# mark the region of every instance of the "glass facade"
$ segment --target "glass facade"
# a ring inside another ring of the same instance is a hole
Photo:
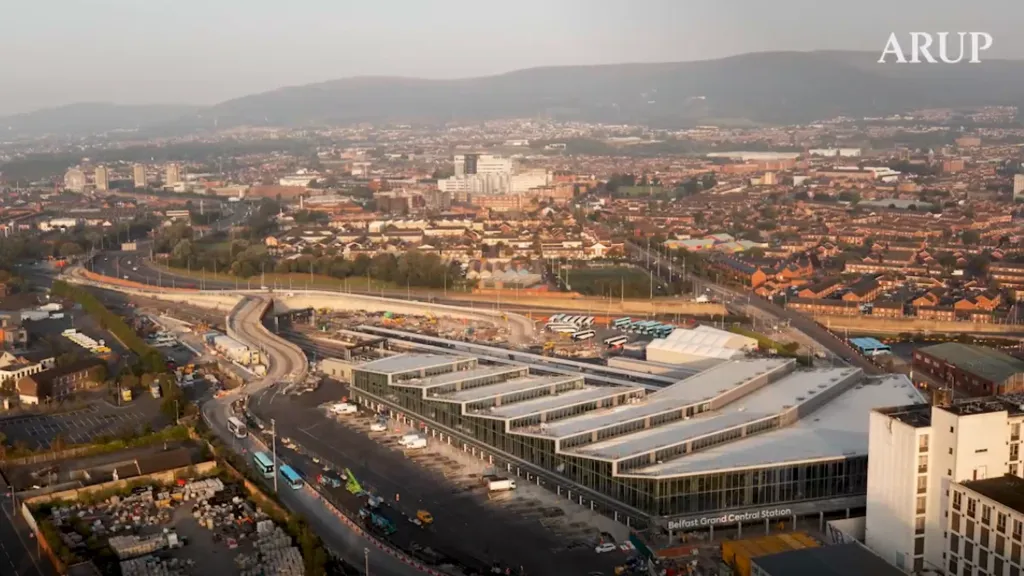
[[[860,456],[813,463],[780,465],[739,471],[725,471],[668,478],[614,475],[612,462],[555,453],[555,440],[541,436],[506,432],[506,420],[463,414],[461,404],[425,399],[420,389],[388,386],[388,375],[357,370],[353,371],[353,386],[356,397],[361,390],[369,395],[367,399],[391,403],[409,415],[446,428],[563,477],[568,481],[601,493],[652,516],[678,516],[752,507],[762,507],[865,495],[867,480],[867,456]],[[559,417],[567,417],[613,404],[610,399],[547,413],[546,419],[549,423]],[[579,445],[635,431],[632,424],[615,431],[572,436],[568,444]],[[515,426],[539,425],[539,415],[515,420]],[[779,427],[778,417],[760,423],[758,431],[767,431]],[[708,446],[733,440],[734,432],[727,432],[726,437],[716,438]],[[640,466],[639,458],[634,461],[626,468]],[[689,415],[686,410],[680,410],[680,418]],[[644,464],[651,464],[649,457],[644,456]],[[563,439],[563,449],[570,447]],[[706,446],[692,446],[691,451]]]

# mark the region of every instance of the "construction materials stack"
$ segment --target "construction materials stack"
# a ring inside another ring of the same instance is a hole
[[[304,565],[299,549],[292,545],[291,538],[279,527],[269,520],[265,520],[257,523],[257,534],[254,544],[254,554],[240,554],[236,559],[236,564],[240,571],[241,576],[262,576],[266,575],[285,576],[304,576]]]

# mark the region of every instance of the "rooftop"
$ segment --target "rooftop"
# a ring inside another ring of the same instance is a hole
[[[414,388],[430,388],[443,386],[477,378],[513,374],[526,370],[526,366],[512,365],[502,365],[498,366],[482,366],[467,370],[462,370],[430,377],[405,380],[394,385]]]
[[[357,369],[387,374],[396,374],[454,364],[465,359],[453,356],[432,354],[401,354],[373,361],[358,366]]]
[[[963,371],[968,372],[991,382],[999,383],[1016,374],[1024,372],[1024,361],[1015,358],[995,349],[952,342],[947,342],[922,348],[920,352],[954,365]]]
[[[717,470],[754,467],[791,462],[820,460],[867,454],[868,444],[869,414],[872,409],[914,402],[924,402],[923,397],[904,375],[890,375],[859,384],[791,426],[738,440],[635,471],[630,474],[667,476],[705,473]]]
[[[675,445],[775,416],[808,400],[814,395],[841,384],[845,379],[860,373],[860,369],[850,368],[799,371],[764,387],[727,405],[724,409],[686,420],[583,446],[573,451],[586,455],[616,460],[646,453],[665,447]]]
[[[560,409],[632,392],[641,392],[643,388],[633,388],[622,386],[587,386],[582,388],[544,397],[493,408],[485,412],[485,415],[508,419],[513,419]]]
[[[759,359],[758,360],[734,361],[724,363],[651,394],[644,401],[591,412],[547,424],[542,431],[543,435],[560,438],[631,421],[709,400],[744,384],[754,378],[793,365],[793,360]]]
[[[875,576],[902,576],[904,573],[875,554],[860,543],[852,542],[838,545],[793,550],[756,558],[751,560],[765,572],[773,576],[861,576],[868,574]]]
[[[1011,475],[973,481],[961,482],[963,486],[1016,512],[1024,513],[1024,479]]]
[[[460,403],[469,403],[535,389],[555,386],[559,384],[577,381],[582,385],[583,375],[561,375],[557,376],[530,376],[513,379],[491,385],[481,386],[442,395],[428,395],[428,399]]]

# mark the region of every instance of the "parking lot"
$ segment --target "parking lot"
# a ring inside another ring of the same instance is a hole
[[[102,400],[96,400],[72,410],[54,413],[29,413],[0,419],[0,426],[11,445],[22,443],[29,449],[48,448],[59,434],[67,443],[81,443],[88,442],[100,436],[116,435],[128,429],[138,430],[149,423],[155,430],[166,424],[165,417],[159,412],[159,400],[146,396],[138,398],[125,406],[115,407]]]
[[[365,413],[332,418],[320,405],[337,385],[332,384],[312,394],[263,405],[259,412],[272,407],[280,439],[288,438],[298,446],[298,452],[278,446],[278,451],[312,483],[326,463],[339,470],[350,469],[364,489],[381,497],[387,505],[383,508],[398,530],[387,539],[407,551],[424,546],[470,566],[489,566],[494,562],[513,569],[523,565],[531,575],[588,573],[612,574],[616,566],[624,564],[631,551],[617,548],[627,536],[625,527],[521,479],[515,492],[489,495],[481,476],[495,471],[477,457],[434,441],[423,451],[404,451],[396,440],[405,432],[396,430],[394,421],[386,432],[369,432],[373,417]],[[341,505],[353,512],[366,503],[340,488],[328,489]],[[416,527],[410,520],[420,508],[429,511],[436,520],[427,528]],[[594,548],[601,542],[616,542],[615,550],[598,554]],[[532,553],[526,558],[521,552],[528,549]]]

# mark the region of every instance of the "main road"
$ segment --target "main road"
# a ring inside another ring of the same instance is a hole
[[[232,413],[231,405],[242,393],[252,395],[271,390],[280,382],[302,377],[306,370],[306,357],[297,347],[271,334],[262,324],[261,319],[264,311],[270,303],[267,297],[247,297],[234,309],[229,321],[229,329],[236,338],[251,346],[261,349],[269,361],[268,373],[265,377],[223,397],[206,402],[202,407],[204,418],[214,431],[237,451],[247,455],[267,449],[251,435],[241,439],[235,437],[227,428],[227,419]],[[295,491],[281,482],[278,497],[288,508],[303,515],[332,552],[359,567],[368,561],[372,573],[376,575],[403,576],[422,576],[423,572],[378,549],[375,543],[345,526],[324,504],[310,486]]]
[[[769,301],[753,294],[740,292],[694,276],[687,276],[697,290],[712,294],[721,299],[727,307],[751,317],[761,317],[784,322],[832,354],[848,363],[864,370],[868,374],[878,374],[883,372],[880,368],[858,354],[846,343],[809,317],[794,311],[780,307]],[[650,250],[633,243],[628,243],[628,250],[653,274],[658,272],[678,275],[682,262],[664,256],[655,250]]]

